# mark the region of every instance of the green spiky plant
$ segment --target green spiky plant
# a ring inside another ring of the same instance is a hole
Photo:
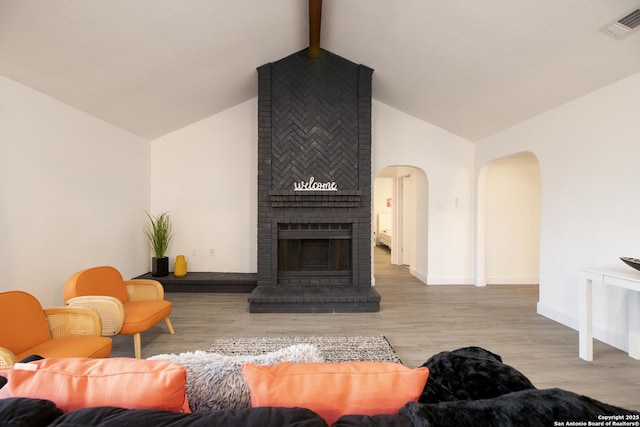
[[[173,236],[172,231],[172,226],[168,212],[164,212],[155,217],[146,212],[149,222],[145,227],[144,232],[149,240],[153,254],[154,254],[155,258],[164,258],[170,241]]]

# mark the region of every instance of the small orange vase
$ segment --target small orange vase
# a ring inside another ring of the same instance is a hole
[[[177,277],[182,277],[186,276],[187,272],[187,263],[184,255],[178,255],[174,263],[174,276]]]

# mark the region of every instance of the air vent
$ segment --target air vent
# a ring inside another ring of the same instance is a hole
[[[640,8],[638,8],[628,13],[628,14],[600,30],[605,33],[617,39],[621,39],[627,36],[631,33],[640,28]]]

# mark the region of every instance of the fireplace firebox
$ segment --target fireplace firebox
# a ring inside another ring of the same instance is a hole
[[[379,311],[380,296],[372,286],[371,179],[371,79],[373,70],[363,65],[356,64],[323,49],[314,58],[307,49],[258,68],[258,263],[257,286],[248,299],[251,312],[364,312]]]
[[[351,285],[351,224],[280,224],[278,228],[278,268],[277,281],[279,285],[302,284]]]

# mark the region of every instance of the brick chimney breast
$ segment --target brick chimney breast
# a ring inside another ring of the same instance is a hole
[[[321,48],[318,58],[310,58],[307,49],[258,68],[258,262],[257,287],[249,298],[250,312],[362,312],[379,311],[380,296],[371,286],[371,247],[371,119],[372,69],[354,63]]]

